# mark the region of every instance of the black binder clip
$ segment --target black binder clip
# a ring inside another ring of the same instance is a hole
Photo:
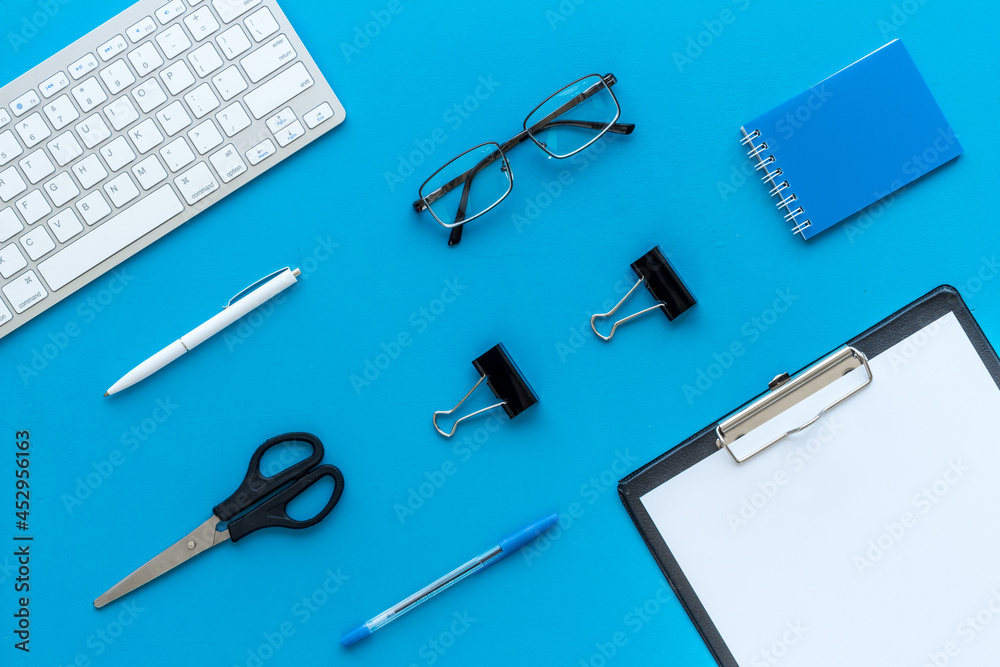
[[[659,248],[655,247],[631,264],[631,268],[639,276],[639,280],[617,304],[607,313],[594,314],[591,318],[591,327],[595,334],[604,341],[610,341],[619,326],[652,310],[660,309],[671,321],[696,304],[696,300]],[[659,303],[617,321],[613,324],[609,335],[604,336],[596,328],[596,320],[612,316],[643,282],[652,295]]]
[[[487,411],[501,407],[511,419],[538,402],[538,398],[508,354],[501,342],[471,362],[481,376],[470,391],[450,410],[435,412],[432,420],[435,430],[444,437],[453,436],[460,422]],[[437,424],[438,415],[451,415],[462,405],[484,380],[500,402],[458,418],[454,423],[450,432],[443,431]]]

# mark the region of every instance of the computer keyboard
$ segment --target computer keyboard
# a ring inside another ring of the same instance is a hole
[[[0,338],[6,335],[345,120],[344,109],[274,0],[141,0],[0,90]]]

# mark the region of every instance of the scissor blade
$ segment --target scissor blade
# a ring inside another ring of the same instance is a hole
[[[216,527],[220,520],[214,515],[188,535],[146,563],[95,600],[95,607],[100,608],[139,587],[209,548],[230,538],[228,530],[217,531]]]

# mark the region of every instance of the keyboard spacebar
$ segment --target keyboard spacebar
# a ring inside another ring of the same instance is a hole
[[[78,240],[39,264],[37,268],[52,290],[58,290],[184,210],[183,204],[169,185],[165,185],[129,208],[121,212]]]

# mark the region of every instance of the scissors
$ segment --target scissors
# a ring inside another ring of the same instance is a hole
[[[315,525],[327,516],[340,499],[345,484],[341,471],[333,465],[318,465],[324,456],[324,447],[317,437],[309,433],[295,432],[277,436],[268,440],[258,448],[251,459],[247,474],[238,489],[227,499],[213,508],[213,515],[199,527],[125,578],[95,600],[95,607],[100,608],[214,546],[229,540],[235,542],[260,529],[271,527],[302,529]],[[287,514],[287,504],[325,476],[333,478],[335,485],[332,495],[321,511],[309,520],[294,520]],[[309,457],[271,476],[263,475],[260,468],[262,458],[268,450],[287,442],[305,442],[313,448]],[[228,522],[224,529],[218,529],[219,522]]]

